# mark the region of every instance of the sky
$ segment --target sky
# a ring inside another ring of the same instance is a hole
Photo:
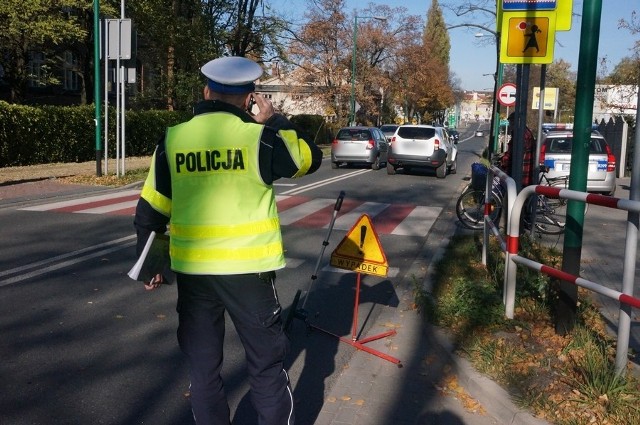
[[[461,87],[466,90],[493,91],[493,78],[496,68],[496,49],[495,44],[481,43],[478,37],[473,36],[480,30],[469,28],[456,28],[449,31],[451,44],[450,59],[450,68],[460,80]],[[602,9],[598,58],[607,57],[609,73],[622,58],[632,55],[632,50],[635,40],[640,39],[640,35],[633,35],[627,30],[618,28],[618,23],[621,18],[629,20],[633,9],[640,13],[640,3],[630,0],[602,0]],[[554,61],[562,59],[572,64],[572,69],[577,72],[580,43],[581,23],[581,16],[573,16],[571,31],[557,31],[554,55]],[[365,9],[370,3],[385,4],[391,7],[403,6],[407,8],[409,14],[422,16],[425,21],[428,8],[431,4],[431,0],[346,0],[346,12]],[[463,3],[455,0],[441,0],[440,4],[443,11],[446,24],[451,25],[467,22],[457,17],[441,5],[446,4]],[[305,0],[275,0],[273,4],[277,7],[285,2],[288,8],[294,7],[300,9],[300,14],[304,14]],[[573,0],[573,14],[582,15],[583,0]],[[487,37],[493,37],[488,32]]]

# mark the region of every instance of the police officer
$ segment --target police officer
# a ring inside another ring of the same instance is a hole
[[[190,369],[192,410],[197,425],[230,424],[230,413],[220,372],[222,367],[225,309],[233,322],[245,350],[251,390],[251,400],[258,414],[258,423],[262,425],[292,425],[294,418],[292,393],[283,363],[288,347],[288,340],[282,328],[281,310],[274,284],[276,270],[285,266],[281,233],[272,183],[279,178],[294,178],[315,172],[321,164],[322,153],[307,135],[295,129],[291,122],[275,112],[271,101],[254,92],[254,83],[262,74],[261,66],[244,57],[224,57],[210,61],[200,69],[209,81],[204,88],[204,100],[196,105],[194,118],[168,129],[164,138],[158,145],[137,206],[134,224],[137,230],[139,255],[151,231],[164,232],[169,223],[171,266],[177,276],[179,326],[177,334],[179,346],[188,359]],[[149,290],[158,288],[163,276],[158,275],[144,286]],[[252,115],[253,101],[258,110]]]

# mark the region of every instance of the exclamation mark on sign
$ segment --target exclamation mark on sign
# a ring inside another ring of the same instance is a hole
[[[360,247],[359,253],[364,256],[364,254],[363,249],[366,235],[367,229],[368,228],[364,225],[362,225],[361,228],[360,240],[360,244],[359,249]]]

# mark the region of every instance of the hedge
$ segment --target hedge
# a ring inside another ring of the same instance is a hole
[[[96,153],[95,136],[95,111],[93,105],[85,106],[37,106],[15,105],[0,101],[0,167],[29,165],[62,162],[83,162],[95,160]],[[158,141],[163,135],[167,127],[189,119],[192,114],[181,112],[150,110],[152,111],[125,111],[125,156],[146,156],[151,155]],[[107,146],[111,157],[115,157],[116,145],[116,108],[108,108],[109,126]],[[104,128],[101,143],[104,144]]]
[[[95,160],[96,154],[94,114],[94,105],[80,106],[35,106],[15,105],[0,101],[0,167],[19,166],[63,162],[85,162]],[[125,156],[146,156],[151,155],[159,139],[164,135],[166,128],[189,119],[193,114],[181,111],[150,110],[140,111],[127,110],[125,117]],[[330,144],[336,130],[327,125],[322,116],[314,115],[299,115],[290,118],[298,127],[305,130],[318,144]],[[109,125],[107,147],[109,151],[109,157],[116,157],[116,108],[108,108]],[[104,127],[100,147],[104,142]],[[104,114],[100,122],[104,126]]]

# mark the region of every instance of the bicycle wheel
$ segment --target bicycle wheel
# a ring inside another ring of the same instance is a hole
[[[461,223],[467,228],[475,230],[479,230],[483,228],[485,191],[471,188],[467,188],[460,196],[456,204],[456,213]],[[490,217],[492,221],[497,224],[501,214],[502,206],[502,202],[500,198],[496,193],[492,192],[490,201],[491,205],[490,212]]]
[[[548,204],[554,208],[558,208],[560,209],[564,208],[566,210],[568,200],[559,198],[547,198]],[[548,184],[549,186],[556,187],[562,189],[568,189],[568,178],[564,179],[561,179],[549,181]],[[589,207],[589,203],[584,203],[584,214],[586,215]]]
[[[549,198],[543,195],[538,195],[535,219],[535,228],[543,234],[556,235],[562,234],[564,232],[566,221],[566,200],[561,200]]]

